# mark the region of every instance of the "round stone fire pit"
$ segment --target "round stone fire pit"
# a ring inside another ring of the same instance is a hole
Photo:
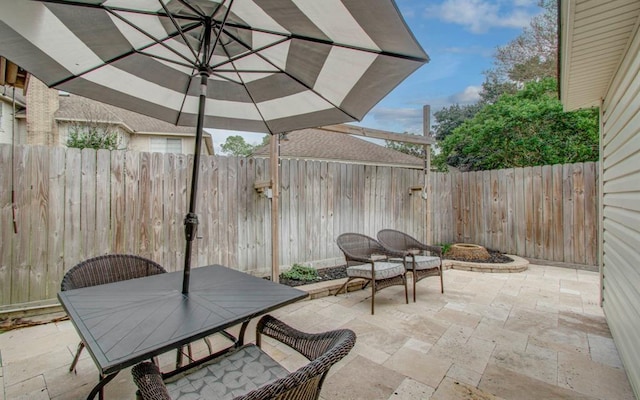
[[[451,245],[448,255],[452,258],[471,261],[472,260],[489,260],[490,256],[488,252],[485,247],[478,245],[474,244],[460,243],[455,244]]]

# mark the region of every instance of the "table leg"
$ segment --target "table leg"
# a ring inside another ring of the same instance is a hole
[[[246,330],[250,321],[244,321],[241,326],[236,343],[235,342],[235,347],[239,347],[243,345],[244,345],[244,338]]]
[[[115,378],[115,376],[119,373],[117,372],[114,373],[109,375],[103,376],[101,374],[101,378],[97,385],[93,388],[89,395],[88,394],[87,400],[92,400],[97,396],[95,395],[99,394],[99,400],[103,400],[104,396],[104,392],[103,390],[105,385]]]

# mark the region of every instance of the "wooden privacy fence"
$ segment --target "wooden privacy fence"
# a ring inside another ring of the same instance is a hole
[[[184,257],[184,239],[183,218],[186,213],[192,158],[186,155],[22,146],[17,146],[12,157],[12,146],[0,144],[0,307],[55,298],[64,273],[81,260],[110,252],[139,254],[157,261],[170,271],[182,269]],[[422,170],[349,164],[293,160],[283,160],[281,164],[280,259],[282,265],[341,257],[334,239],[342,232],[353,231],[374,235],[381,228],[394,227],[422,237],[426,235],[426,209],[420,196],[410,195],[409,187],[424,184]],[[254,182],[269,180],[268,159],[206,156],[201,159],[197,212],[200,220],[192,265],[197,266],[218,263],[258,275],[269,276],[271,269],[270,200],[254,190]],[[12,185],[15,189],[15,209],[12,208]],[[13,213],[18,231],[14,231]]]
[[[426,202],[412,188],[424,185],[422,170],[318,161],[282,160],[280,175],[280,265],[341,258],[335,239],[341,232],[359,232],[373,236],[382,228],[397,228],[424,240],[430,234],[432,243],[471,242],[508,253],[536,259],[594,266],[597,261],[597,163],[586,163],[451,174],[431,173],[431,213],[428,228]],[[139,254],[154,259],[170,271],[182,269],[184,258],[183,218],[186,213],[192,158],[186,155],[17,146],[12,160],[12,147],[0,144],[0,307],[55,298],[64,272],[83,259],[111,252]],[[207,156],[202,158],[197,211],[200,221],[192,265],[197,266],[218,263],[265,277],[271,272],[270,200],[254,189],[255,182],[269,180],[268,159]],[[12,206],[12,185],[15,189],[15,210]]]
[[[598,207],[598,163],[583,163],[446,174],[437,172],[431,175],[433,215],[431,221],[434,241],[442,243],[474,243],[511,254],[535,259],[593,266],[597,264]]]

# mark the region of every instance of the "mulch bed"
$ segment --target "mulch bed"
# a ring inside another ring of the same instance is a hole
[[[339,279],[347,277],[346,272],[346,265],[338,266],[320,269],[318,271],[319,279],[312,281],[307,281],[287,279],[280,276],[280,283],[289,286],[299,286],[314,283]],[[458,261],[462,261],[482,263],[508,263],[514,260],[498,251],[487,249],[490,256],[489,260],[466,260],[458,259]],[[445,259],[456,259],[454,258],[450,258],[445,255]]]

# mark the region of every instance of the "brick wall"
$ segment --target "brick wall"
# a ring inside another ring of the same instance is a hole
[[[55,113],[59,107],[58,91],[54,89],[49,89],[45,84],[31,76],[27,92],[27,143],[37,145],[50,145],[55,146],[59,145],[59,140],[57,128],[54,118]]]

